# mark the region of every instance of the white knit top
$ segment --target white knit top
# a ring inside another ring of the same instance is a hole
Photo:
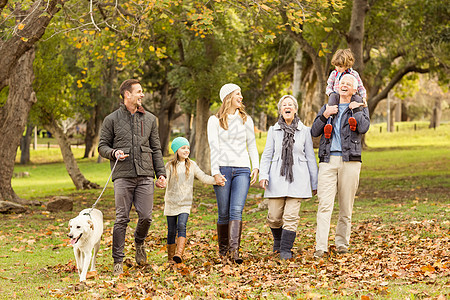
[[[247,115],[247,120],[244,124],[237,109],[236,112],[228,115],[228,130],[223,129],[219,124],[219,120],[216,116],[212,116],[209,118],[207,127],[208,137],[211,155],[211,173],[213,176],[220,173],[219,166],[246,167],[253,169],[259,169],[259,157],[256,145],[254,130],[254,124],[251,117]],[[250,160],[251,158],[252,168],[250,165]]]
[[[168,179],[164,200],[165,202],[164,215],[169,216],[175,216],[184,213],[190,213],[193,200],[193,192],[194,176],[198,178],[201,181],[207,184],[215,184],[215,180],[213,176],[206,175],[194,161],[190,160],[190,169],[188,177],[186,177],[186,167],[184,161],[177,163],[177,176],[172,176],[171,168],[168,162],[165,166],[166,170],[166,175]]]

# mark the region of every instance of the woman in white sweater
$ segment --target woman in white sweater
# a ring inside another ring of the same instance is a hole
[[[211,156],[211,173],[218,181],[224,176],[226,181],[224,186],[214,186],[218,207],[218,219],[217,226],[219,249],[220,256],[224,259],[228,254],[232,260],[239,264],[243,262],[239,255],[239,250],[242,228],[242,213],[250,185],[256,182],[259,170],[259,157],[256,145],[253,120],[245,111],[240,86],[230,83],[224,85],[220,91],[220,97],[222,104],[217,114],[209,118],[207,129]]]
[[[175,261],[177,263],[181,263],[186,241],[186,225],[191,208],[193,199],[193,188],[194,176],[206,184],[224,184],[223,179],[219,178],[216,181],[215,178],[204,173],[195,162],[189,159],[190,147],[188,140],[182,137],[177,137],[172,141],[171,148],[175,154],[174,158],[165,165],[168,183],[164,199],[165,202],[164,213],[167,219],[168,229],[167,243],[168,257],[169,262]],[[178,232],[178,239],[175,244],[177,234]]]

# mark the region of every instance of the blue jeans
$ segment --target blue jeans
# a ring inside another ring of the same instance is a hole
[[[242,212],[246,201],[247,195],[250,185],[250,177],[251,173],[249,168],[243,167],[220,167],[221,174],[225,176],[226,180],[225,185],[223,186],[214,185],[218,208],[218,224],[227,224],[233,220],[242,220]]]
[[[189,214],[187,213],[181,213],[181,214],[174,216],[166,216],[167,220],[168,230],[167,240],[167,244],[175,244],[176,237],[178,231],[178,237],[186,237],[186,226]]]

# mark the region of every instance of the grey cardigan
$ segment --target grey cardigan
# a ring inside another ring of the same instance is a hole
[[[306,127],[300,120],[294,137],[295,141],[293,151],[293,159],[294,163],[293,168],[294,181],[290,184],[285,177],[280,175],[282,144],[284,132],[277,123],[269,128],[265,147],[261,158],[259,180],[268,180],[268,185],[265,190],[264,197],[269,198],[281,197],[308,198],[312,197],[312,190],[317,190],[318,174],[318,169],[315,157],[312,140],[309,127]]]
[[[357,127],[356,131],[351,131],[347,120],[352,116],[352,110],[348,108],[344,110],[341,120],[341,124],[336,124],[336,118],[332,118],[332,125],[341,127],[340,134],[341,132],[342,155],[343,161],[361,161],[361,156],[362,148],[361,143],[362,135],[369,130],[370,124],[369,112],[367,107],[359,107],[353,110],[353,116],[357,122]],[[327,123],[327,119],[322,115],[326,108],[325,104],[320,110],[313,123],[311,130],[312,136],[317,137],[321,135],[319,150],[318,154],[320,162],[330,162],[330,156],[331,140],[333,139],[334,131],[330,139],[326,139],[323,134],[324,127]]]
[[[114,151],[121,150],[126,154],[131,155],[124,160],[118,162],[115,170],[112,176],[113,181],[118,178],[133,178],[139,176],[149,176],[151,177],[165,175],[165,170],[160,143],[156,117],[152,114],[144,110],[141,106],[133,116],[122,103],[121,107],[106,117],[103,122],[98,149],[101,156],[110,160],[111,169],[115,162]]]

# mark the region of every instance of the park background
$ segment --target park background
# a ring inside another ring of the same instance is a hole
[[[51,297],[88,298],[130,297],[135,298],[211,298],[321,298],[449,298],[449,256],[449,102],[449,6],[438,0],[262,1],[86,1],[4,1],[0,2],[2,37],[0,41],[0,149],[2,156],[0,175],[1,232],[0,243],[0,295],[6,299]],[[251,188],[246,210],[243,253],[248,262],[242,267],[217,265],[214,229],[216,212],[212,187],[196,184],[197,199],[191,220],[192,232],[189,263],[173,269],[164,264],[164,219],[161,214],[163,190],[155,195],[155,220],[148,240],[151,263],[142,270],[129,265],[129,275],[119,279],[110,278],[110,231],[113,221],[112,188],[108,187],[99,205],[106,217],[99,271],[86,286],[78,284],[70,248],[65,237],[68,219],[95,201],[109,174],[109,164],[99,158],[96,150],[102,119],[119,106],[118,87],[125,78],[140,78],[145,94],[144,107],[158,117],[160,135],[165,159],[170,158],[169,143],[177,135],[186,136],[191,142],[192,156],[205,171],[209,170],[209,150],[206,138],[206,121],[220,106],[218,92],[223,83],[234,82],[241,86],[247,111],[254,119],[259,152],[264,148],[266,130],[277,120],[276,103],[283,94],[293,94],[299,101],[299,117],[309,127],[318,110],[326,101],[325,88],[332,54],[339,48],[350,48],[355,55],[355,68],[360,74],[367,90],[372,126],[366,137],[360,188],[355,208],[354,255],[314,262],[312,255],[316,198],[304,202],[294,262],[280,263],[271,256],[264,209],[257,208],[263,201],[261,191],[256,187]],[[48,212],[46,204],[57,196],[67,196],[75,202],[73,212]]]

